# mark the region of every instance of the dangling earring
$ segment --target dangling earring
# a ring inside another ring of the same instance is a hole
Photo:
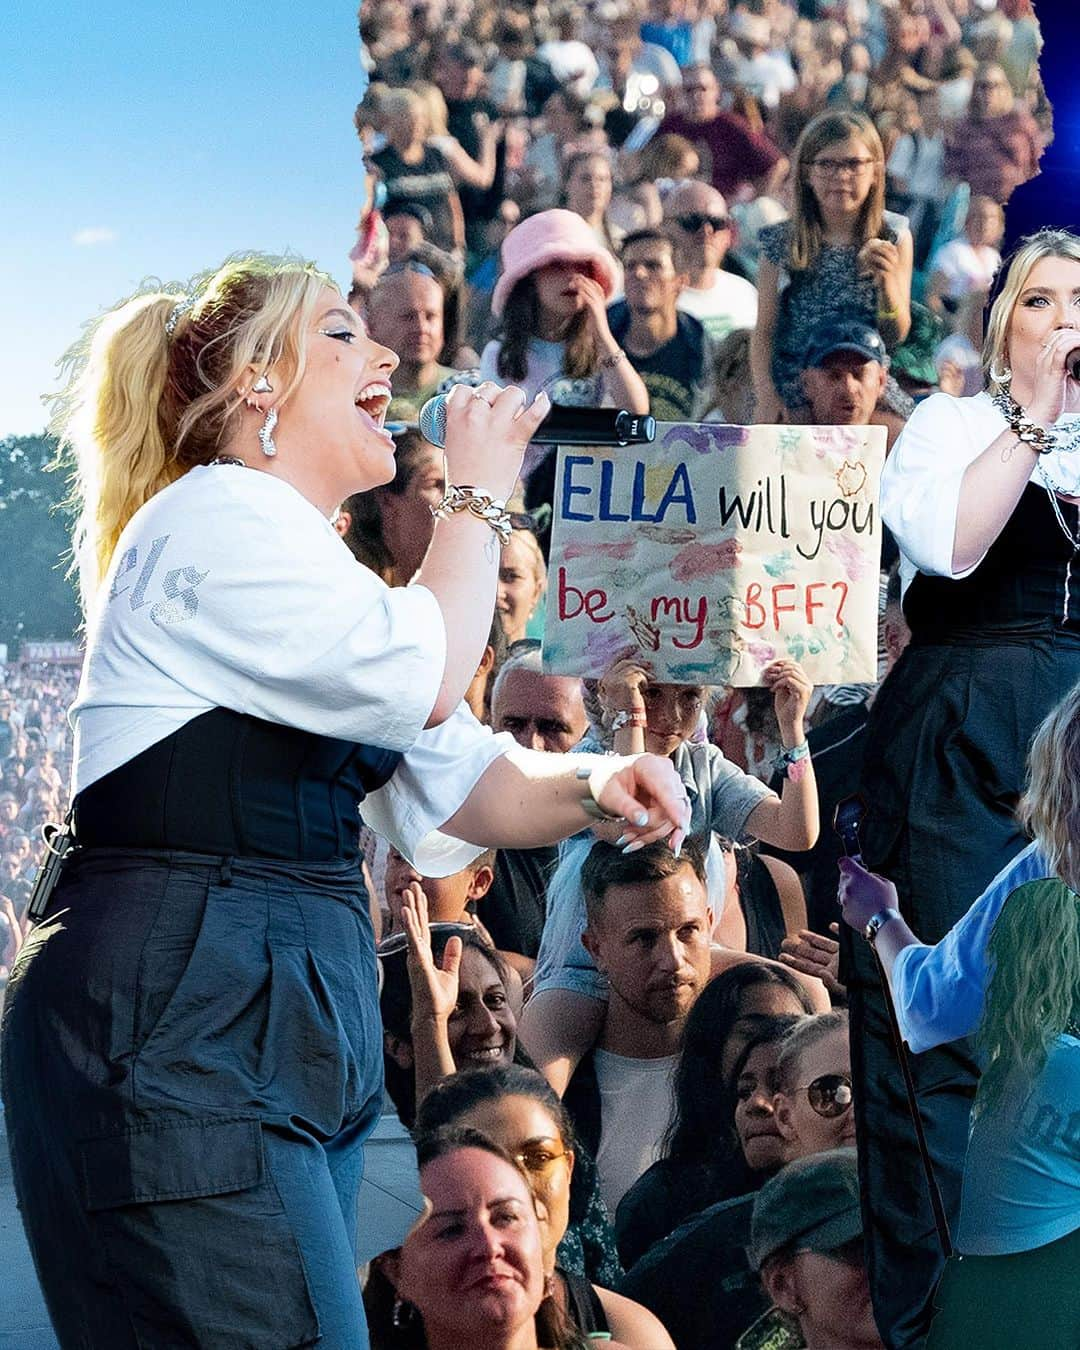
[[[403,1330],[412,1325],[416,1317],[416,1309],[414,1305],[404,1300],[399,1296],[395,1296],[392,1313],[392,1324],[395,1329]]]
[[[262,426],[257,433],[263,455],[269,458],[277,456],[277,447],[272,437],[272,433],[278,421],[278,411],[274,408],[269,408]]]
[[[990,379],[1001,389],[1003,393],[1008,394],[1011,386],[1012,370],[1004,358],[1000,371],[996,363],[991,364],[988,373]]]

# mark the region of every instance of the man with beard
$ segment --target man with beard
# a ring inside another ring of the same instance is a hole
[[[568,1088],[565,1100],[580,1137],[596,1158],[600,1190],[609,1211],[613,1215],[623,1194],[657,1157],[671,1115],[673,1078],[684,1021],[710,976],[710,937],[714,919],[707,902],[704,852],[696,841],[688,838],[678,858],[661,842],[627,854],[611,844],[596,843],[584,862],[581,877],[589,921],[582,939],[610,986],[604,1026],[595,1049],[583,1059]]]

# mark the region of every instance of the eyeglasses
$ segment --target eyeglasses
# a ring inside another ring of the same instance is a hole
[[[836,1118],[843,1114],[853,1105],[852,1079],[846,1074],[831,1074],[818,1077],[807,1085],[795,1088],[792,1092],[807,1091],[810,1107],[820,1116],[827,1118]]]
[[[556,1162],[568,1156],[568,1150],[563,1150],[556,1152],[544,1147],[536,1146],[521,1151],[513,1155],[515,1161],[528,1173],[535,1176],[545,1176],[549,1174]]]
[[[694,233],[703,228],[706,224],[710,225],[714,232],[719,232],[730,228],[730,217],[700,213],[690,213],[675,217],[676,223],[684,230],[689,233]]]
[[[810,167],[822,176],[835,177],[841,174],[860,175],[866,168],[875,166],[877,161],[873,159],[861,158],[834,159],[830,158],[823,158],[813,161]]]

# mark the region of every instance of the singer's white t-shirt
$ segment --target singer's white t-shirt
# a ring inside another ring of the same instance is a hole
[[[880,514],[894,534],[901,551],[901,576],[904,589],[917,571],[957,579],[972,574],[982,558],[964,572],[953,572],[952,561],[961,485],[965,470],[1008,426],[986,391],[965,399],[938,392],[917,405],[885,463],[880,482]],[[1038,458],[1031,475],[1032,483],[1042,484],[1041,467],[1069,495],[1080,495],[1080,448],[1070,453],[1059,450]],[[1070,413],[1057,423],[1065,432],[1080,431],[1080,418]]]
[[[292,486],[267,474],[233,465],[197,467],[144,504],[124,530],[88,620],[88,650],[79,693],[71,715],[75,733],[73,795],[215,706],[322,735],[405,752],[391,781],[367,798],[361,811],[366,823],[385,836],[427,875],[443,875],[460,869],[479,850],[434,832],[458,809],[488,765],[514,744],[479,725],[464,704],[440,727],[424,731],[443,675],[446,647],[442,613],[433,593],[420,585],[391,589],[353,557],[326,518]]]

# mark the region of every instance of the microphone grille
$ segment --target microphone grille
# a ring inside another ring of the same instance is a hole
[[[421,435],[430,443],[440,448],[445,447],[446,427],[446,394],[437,394],[425,402],[420,410],[418,422]]]

